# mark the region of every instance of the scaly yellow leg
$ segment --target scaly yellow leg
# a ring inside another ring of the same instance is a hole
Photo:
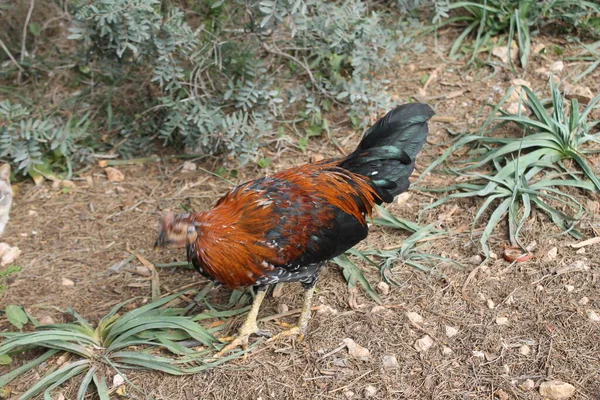
[[[267,341],[269,342],[273,341],[279,338],[287,336],[298,335],[298,342],[302,342],[304,339],[307,332],[308,323],[310,319],[311,306],[314,293],[315,289],[315,285],[305,291],[304,301],[301,313],[299,318],[298,325],[294,326],[289,329],[274,336]]]
[[[221,357],[226,353],[240,346],[245,350],[247,349],[249,336],[258,332],[257,319],[258,313],[262,302],[267,291],[261,290],[256,294],[251,308],[244,323],[239,330],[236,337],[220,339],[223,341],[231,340],[229,344],[222,349],[216,356],[217,358]]]

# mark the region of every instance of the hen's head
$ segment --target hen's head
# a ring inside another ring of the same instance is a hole
[[[168,213],[163,218],[160,225],[159,234],[154,246],[156,248],[166,246],[178,248],[186,246],[186,244],[193,241],[197,238],[197,231],[191,214],[180,214]]]

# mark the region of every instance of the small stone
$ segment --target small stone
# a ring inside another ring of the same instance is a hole
[[[485,353],[482,351],[478,350],[474,350],[472,353],[474,357],[481,358],[485,358]]]
[[[41,325],[50,325],[55,323],[55,322],[51,316],[44,316],[40,318],[39,321]]]
[[[34,217],[38,215],[38,212],[35,210],[30,209],[29,211],[28,209],[28,216],[30,216]]]
[[[402,206],[406,205],[411,196],[410,192],[404,192],[398,196],[396,201],[398,205]]]
[[[588,310],[588,312],[587,312],[589,320],[593,322],[600,322],[600,317],[596,312],[592,310]]]
[[[346,346],[348,350],[348,353],[353,357],[361,358],[366,358],[370,357],[370,351],[367,349],[357,344],[354,340],[350,338],[347,338],[343,340],[343,342]]]
[[[561,72],[563,71],[565,66],[563,61],[560,60],[555,62],[549,67],[549,70],[552,72]]]
[[[443,346],[442,351],[443,354],[445,355],[449,355],[453,353],[453,350],[450,348],[446,346]]]
[[[62,278],[61,282],[63,286],[71,287],[75,285],[75,283],[71,280],[67,278]]]
[[[506,113],[513,115],[523,114],[527,112],[527,109],[523,103],[515,102],[515,103],[508,104],[510,105],[506,108]]]
[[[565,290],[570,293],[571,292],[573,292],[575,288],[573,285],[567,285],[569,284],[565,285]]]
[[[504,325],[508,324],[508,318],[504,317],[497,317],[496,320],[496,324],[499,325]]]
[[[495,260],[499,259],[498,258],[498,255],[496,253],[492,252],[490,252],[489,255],[489,257]]]
[[[381,305],[376,305],[378,306],[374,306],[371,310],[371,314],[383,314],[388,312],[389,311],[386,307]]]
[[[377,390],[378,391],[376,387],[372,385],[367,385],[366,387],[365,385],[364,391],[363,393],[365,398],[369,398],[373,397],[377,394]]]
[[[487,301],[487,305],[489,309],[494,309],[495,307],[495,302],[494,304],[493,300],[489,299]]]
[[[115,374],[113,377],[113,384],[112,388],[116,388],[124,384],[125,383],[125,379],[119,374]]]
[[[575,252],[578,254],[584,254],[586,253],[586,249],[583,247],[579,249]]]
[[[507,45],[502,47],[494,47],[492,50],[492,55],[500,59],[504,64],[508,64],[509,60],[509,49]],[[510,47],[510,58],[514,64],[518,57],[518,47],[517,42],[513,40]]]
[[[285,313],[289,311],[289,307],[285,304],[278,304],[277,306],[277,310],[278,314],[281,314]],[[319,311],[321,311],[320,309]]]
[[[510,367],[508,365],[504,364],[503,366],[502,364],[502,370],[504,374],[509,374],[510,372]]]
[[[192,172],[197,170],[197,165],[193,162],[189,161],[185,161],[182,166],[182,172]]]
[[[583,305],[587,305],[589,302],[589,298],[584,296],[584,297],[579,300],[578,304]]]
[[[419,324],[423,323],[423,317],[419,314],[415,312],[407,312],[406,315],[407,317],[412,323]]]
[[[557,247],[553,247],[548,251],[547,256],[548,260],[553,260],[557,258],[558,251]]]
[[[445,335],[450,338],[456,336],[458,332],[458,329],[454,327],[446,325],[444,328],[445,332]]]
[[[498,389],[495,393],[495,394],[498,399],[499,400],[509,400],[509,396],[504,390],[500,389]]]
[[[70,180],[61,180],[60,183],[60,187],[63,188],[67,188],[72,189],[70,188],[75,188],[75,186],[76,186],[74,182]]]
[[[338,310],[328,305],[322,305],[317,312],[317,313],[321,314],[330,315],[336,315],[338,312]]]
[[[386,355],[382,357],[382,364],[384,368],[389,369],[393,369],[398,367],[398,363],[397,359],[395,355]]]
[[[115,168],[111,167],[108,167],[104,169],[107,176],[108,181],[113,182],[120,182],[124,181],[124,175],[122,172]]]
[[[534,389],[535,385],[534,381],[530,379],[527,379],[518,386],[524,391],[530,391]]]
[[[429,335],[426,335],[420,339],[416,340],[414,346],[415,349],[420,352],[424,352],[428,350],[432,347],[434,343],[432,339]]]
[[[540,291],[544,291],[544,287],[541,285],[537,285],[536,288],[536,290],[542,292]]]
[[[377,284],[376,288],[379,293],[384,296],[388,295],[390,291],[390,285],[385,282],[382,281]]]
[[[349,399],[352,398],[355,394],[354,392],[350,391],[345,391],[344,394],[345,397]]]
[[[554,380],[541,383],[539,390],[540,395],[547,397],[553,400],[558,400],[567,399],[571,397],[575,392],[575,387],[568,383],[560,381]]]
[[[468,260],[473,264],[479,265],[481,264],[483,260],[481,256],[481,255],[478,254],[473,256]]]
[[[519,353],[524,356],[528,356],[530,354],[531,350],[531,349],[528,345],[524,344],[519,349]]]

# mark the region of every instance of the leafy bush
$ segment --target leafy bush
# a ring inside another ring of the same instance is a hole
[[[551,101],[542,101],[529,87],[523,87],[522,96],[526,96],[524,104],[531,115],[511,115],[500,109],[502,102],[497,105],[484,127],[494,120],[500,124],[513,123],[523,131],[523,138],[502,138],[484,131],[482,135],[466,135],[462,137],[424,171],[423,176],[466,146],[473,146],[469,158],[462,160],[455,171],[469,178],[467,182],[443,188],[434,191],[455,192],[429,205],[424,211],[438,206],[454,198],[479,197],[485,199],[478,211],[473,223],[473,229],[487,210],[496,204],[494,211],[487,222],[480,241],[484,254],[489,257],[488,239],[496,225],[507,215],[511,245],[521,245],[518,235],[531,214],[532,206],[547,214],[559,228],[577,238],[582,238],[583,234],[576,229],[577,222],[583,214],[583,207],[576,197],[563,190],[568,187],[579,189],[583,193],[600,192],[600,181],[588,159],[589,155],[600,151],[589,145],[600,144],[599,133],[596,128],[600,121],[590,121],[589,117],[600,102],[599,94],[581,111],[577,99],[570,100],[568,110],[564,105],[566,100],[551,77],[550,82]],[[493,170],[486,174],[469,172],[492,163]],[[568,159],[579,171],[566,164]],[[495,117],[497,111],[501,112],[501,116]],[[504,98],[510,97],[511,91]]]
[[[100,2],[77,0],[74,7],[74,16],[69,38],[80,42],[80,70],[102,75],[109,85],[120,85],[138,80],[147,74],[150,81],[159,88],[159,97],[151,100],[150,112],[142,114],[151,121],[143,129],[162,138],[165,143],[185,146],[191,153],[235,155],[242,163],[259,158],[258,149],[265,135],[269,134],[287,111],[294,110],[307,125],[307,136],[299,139],[299,147],[304,149],[306,138],[327,131],[327,122],[323,121],[322,110],[329,110],[333,103],[349,106],[353,123],[362,125],[373,111],[390,108],[393,104],[381,81],[372,79],[373,73],[391,64],[399,46],[409,43],[398,31],[398,17],[392,18],[385,9],[382,13],[371,12],[364,1],[350,0],[342,4],[310,0],[245,2],[241,0],[227,2],[210,0],[199,2],[186,11],[157,0],[107,0]],[[131,120],[112,114],[123,134],[136,138],[127,127]]]
[[[17,169],[36,177],[42,174],[50,174],[50,165],[62,165],[65,170],[72,171],[71,163],[73,159],[80,161],[86,160],[92,152],[84,146],[84,140],[88,135],[88,130],[90,122],[87,115],[81,118],[72,118],[66,121],[56,116],[43,116],[39,118],[35,117],[33,110],[20,104],[14,104],[6,100],[0,103],[0,157],[6,157],[16,163]]]

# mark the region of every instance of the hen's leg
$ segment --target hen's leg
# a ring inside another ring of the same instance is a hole
[[[240,346],[244,349],[247,349],[249,336],[252,334],[259,332],[257,324],[257,316],[262,302],[266,293],[265,287],[259,287],[250,310],[245,321],[239,330],[237,335],[235,337],[222,339],[223,341],[231,340],[229,344],[222,349],[215,357],[221,357],[226,353]]]
[[[305,289],[304,300],[300,316],[297,325],[290,328],[289,329],[274,336],[267,341],[272,341],[282,337],[297,335],[299,343],[303,341],[306,335],[308,325],[310,318],[312,299],[314,294],[317,278],[316,274],[309,280],[301,283]]]

